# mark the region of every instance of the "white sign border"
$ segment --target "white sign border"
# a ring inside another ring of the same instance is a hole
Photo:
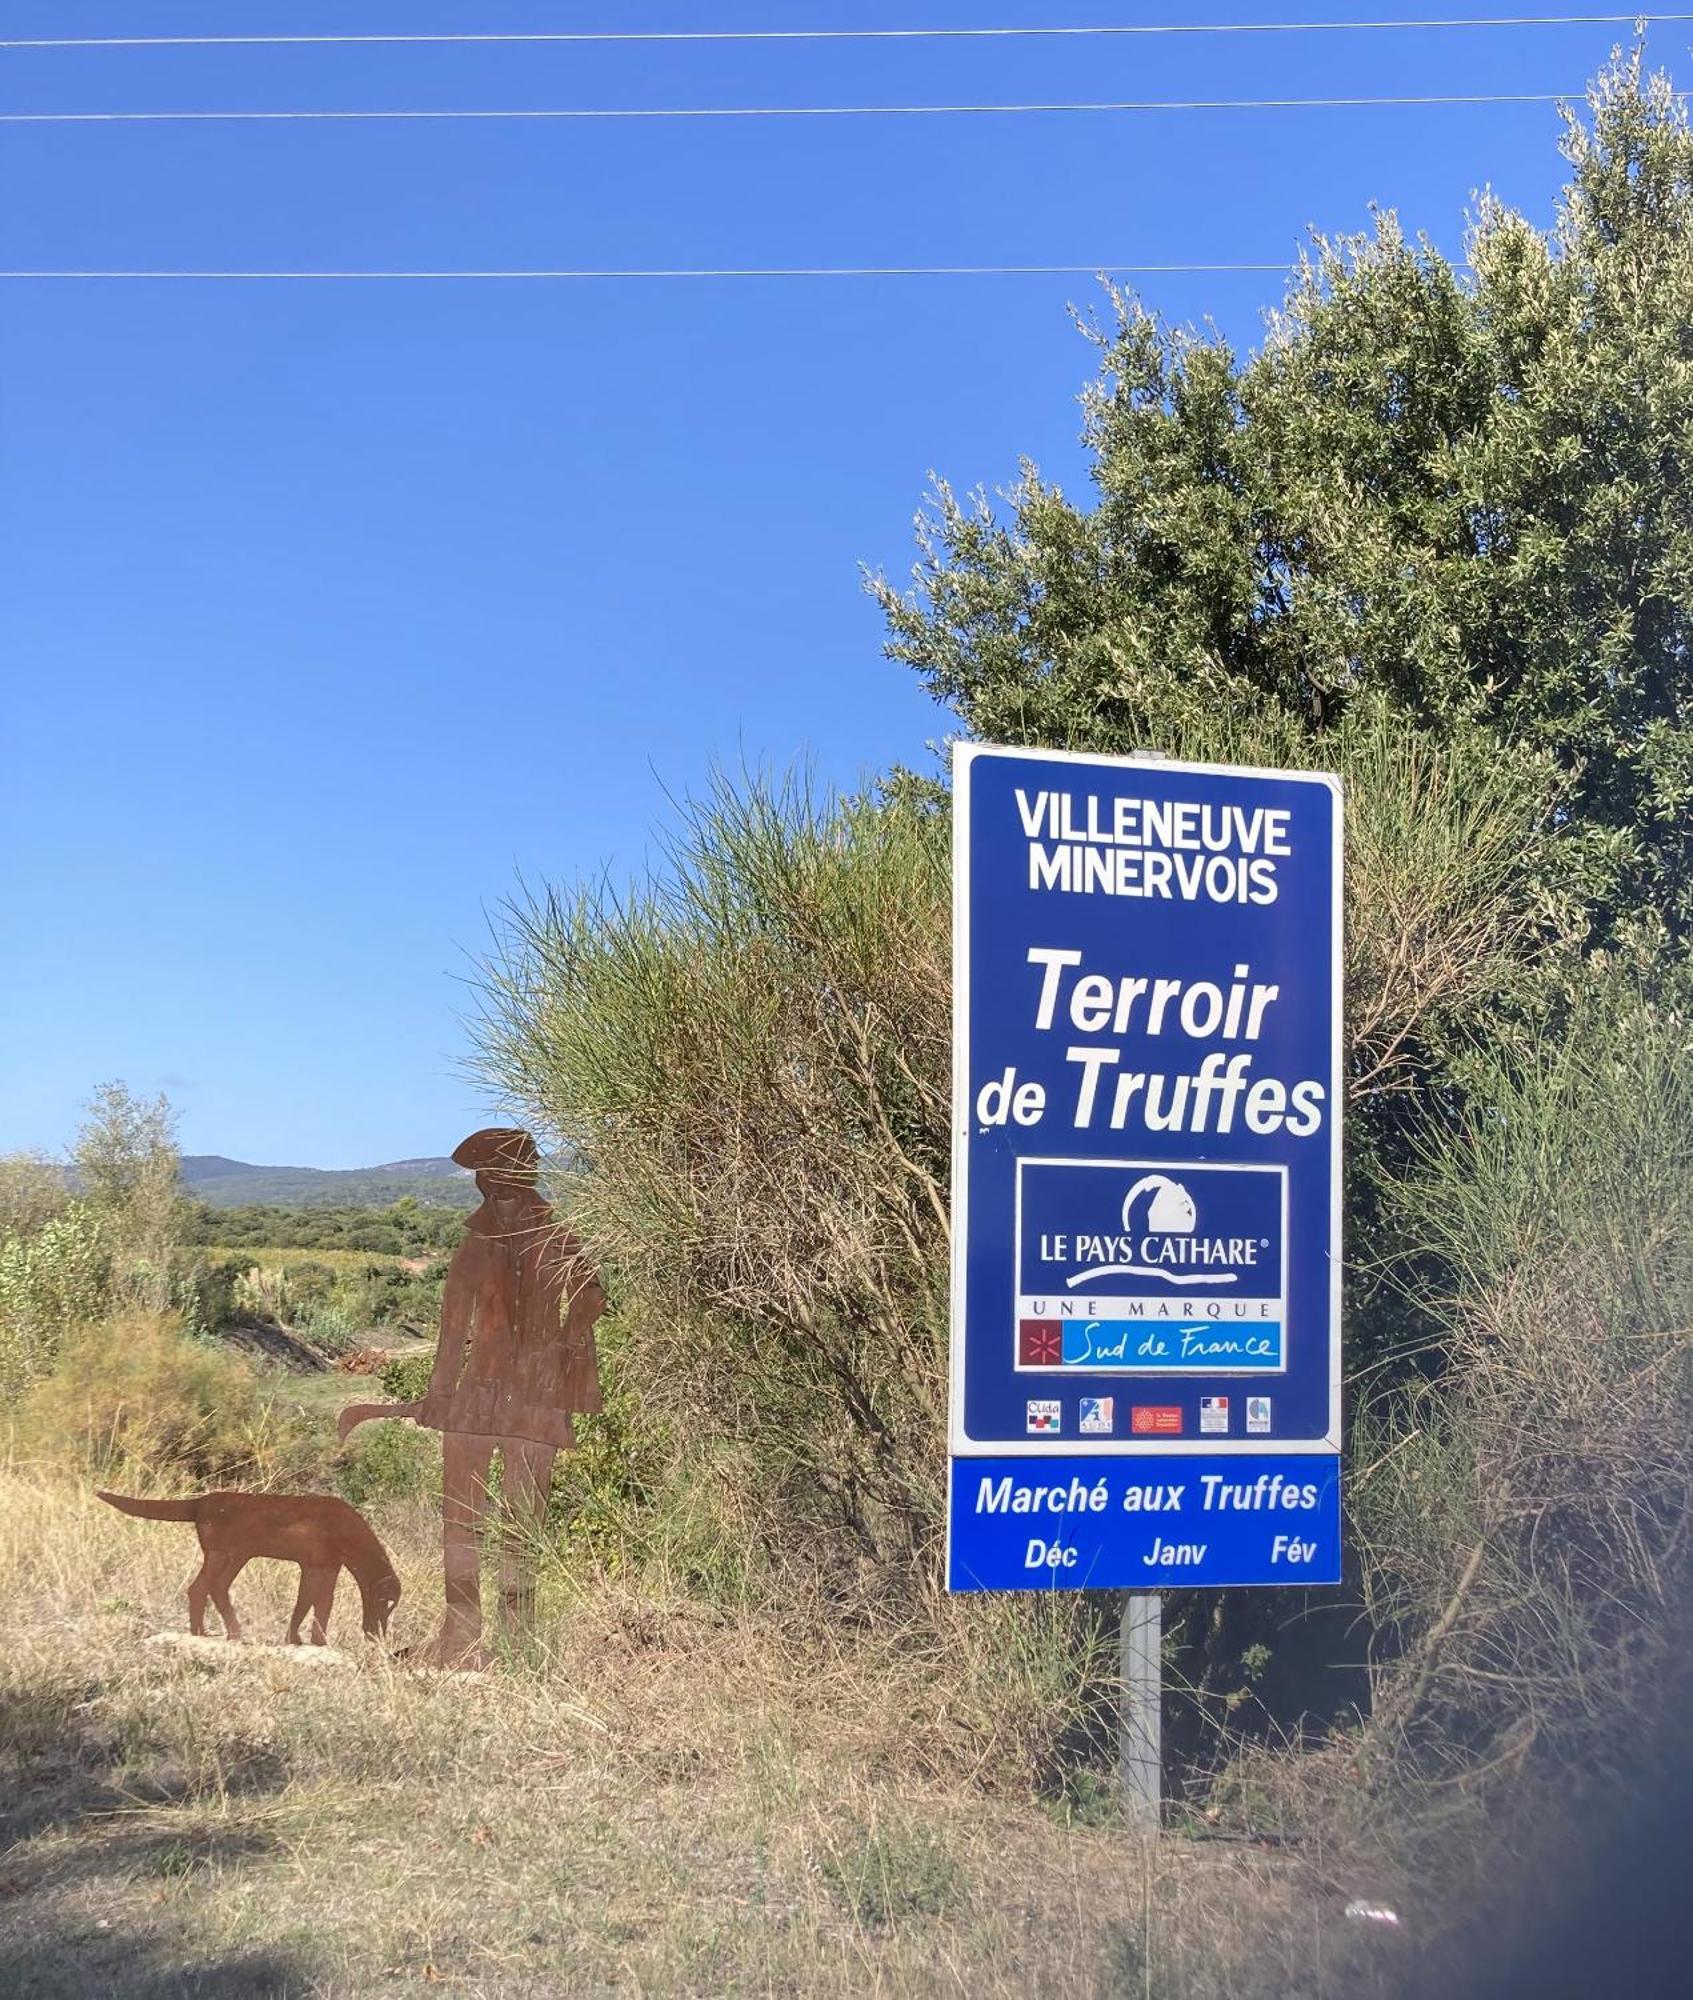
[[[1344,1105],[1344,921],[1343,916],[1344,838],[1343,789],[1339,777],[1327,772],[1203,763],[1146,755],[1117,755],[961,741],[952,743],[952,880],[953,1090],[948,1449],[950,1457],[1081,1457],[1180,1456],[1202,1451],[1232,1456],[1341,1454],[1342,1136]],[[964,1428],[965,1321],[970,1117],[968,1026],[969,815],[972,765],[984,756],[1032,759],[1073,767],[1102,765],[1167,773],[1271,779],[1319,785],[1331,794],[1333,853],[1331,927],[1332,1030],[1330,1067],[1334,1085],[1330,1122],[1329,1331],[1329,1424],[1323,1438],[1297,1440],[1215,1436],[1148,1440],[1055,1437],[1049,1441],[972,1439]]]

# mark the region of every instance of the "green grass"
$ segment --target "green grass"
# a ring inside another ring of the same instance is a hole
[[[186,1255],[202,1255],[210,1259],[241,1261],[257,1266],[284,1266],[302,1264],[323,1264],[338,1271],[357,1270],[369,1265],[398,1268],[414,1261],[397,1253],[333,1248],[190,1244],[183,1246]]]

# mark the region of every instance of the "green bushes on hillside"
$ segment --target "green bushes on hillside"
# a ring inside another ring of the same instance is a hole
[[[112,1249],[95,1213],[86,1203],[66,1206],[33,1229],[23,1230],[0,1241],[0,1404],[11,1401],[54,1365],[66,1336],[103,1315],[112,1296]]]
[[[13,1405],[53,1371],[84,1330],[117,1314],[149,1325],[168,1316],[186,1336],[208,1342],[239,1318],[269,1320],[299,1334],[326,1354],[340,1354],[373,1330],[429,1332],[436,1326],[447,1255],[462,1231],[462,1217],[402,1200],[384,1211],[250,1211],[227,1234],[240,1239],[249,1225],[323,1242],[316,1256],[265,1243],[252,1253],[220,1245],[216,1211],[192,1248],[182,1232],[205,1220],[179,1199],[173,1115],[164,1099],[146,1103],[115,1082],[96,1090],[75,1145],[75,1195],[67,1173],[27,1154],[0,1160],[0,1404]],[[361,1237],[393,1251],[349,1249]]]
[[[99,1086],[90,1101],[75,1144],[77,1195],[73,1200],[65,1176],[31,1155],[14,1156],[0,1167],[0,1400],[11,1401],[54,1367],[64,1344],[116,1306],[158,1312],[172,1303],[172,1219],[177,1165],[172,1114],[165,1100],[139,1101],[119,1081]]]
[[[464,1213],[455,1208],[425,1206],[408,1196],[384,1208],[295,1206],[262,1204],[223,1208],[192,1202],[183,1203],[177,1232],[182,1241],[209,1248],[272,1248],[346,1250],[410,1257],[449,1255],[463,1235]]]

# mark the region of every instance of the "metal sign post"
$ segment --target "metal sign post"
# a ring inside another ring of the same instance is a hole
[[[1161,1701],[1162,1593],[1130,1593],[1124,1597],[1119,1634],[1119,1668],[1118,1765],[1126,1819],[1138,1831],[1157,1832],[1161,1819],[1162,1781]]]
[[[1341,960],[1340,789],[1331,776],[963,744],[955,749],[953,1246],[948,1583],[952,1590],[1108,1589],[1130,1593],[1122,1629],[1122,1776],[1135,1816],[1157,1823],[1161,1589],[1335,1583],[1339,1578]]]

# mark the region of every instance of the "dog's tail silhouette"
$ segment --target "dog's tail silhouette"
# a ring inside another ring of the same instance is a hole
[[[198,1501],[194,1498],[172,1500],[168,1499],[149,1499],[122,1495],[97,1489],[96,1497],[119,1510],[138,1517],[179,1521],[193,1521],[197,1514]]]

